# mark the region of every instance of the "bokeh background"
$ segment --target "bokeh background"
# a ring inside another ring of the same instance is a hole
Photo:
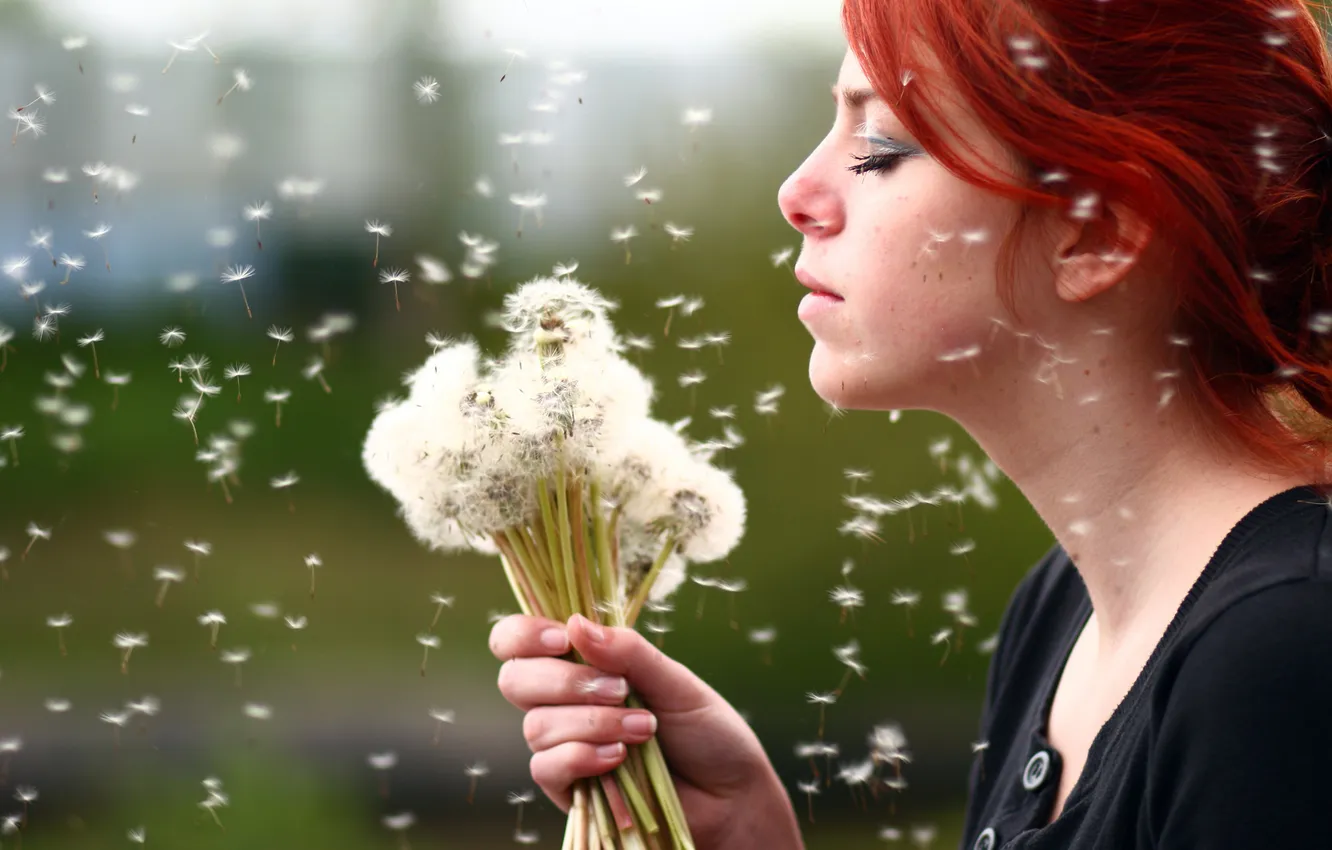
[[[871,847],[900,830],[900,845],[956,847],[989,656],[983,650],[1017,581],[1053,539],[1009,482],[994,480],[995,505],[924,506],[884,520],[879,543],[844,535],[848,467],[873,472],[857,491],[891,499],[967,483],[958,470],[985,460],[957,426],[931,413],[871,414],[830,411],[806,384],[809,339],[794,314],[802,290],[776,252],[799,245],[774,203],[778,185],[827,131],[835,109],[828,93],[843,51],[835,0],[632,3],[529,0],[215,0],[0,0],[0,89],[6,109],[26,105],[44,85],[55,101],[33,105],[45,127],[0,144],[0,324],[14,330],[0,375],[0,425],[25,428],[0,457],[0,547],[0,815],[23,813],[19,788],[37,789],[22,830],[0,836],[0,846],[118,848],[141,826],[151,847],[358,848],[399,846],[382,818],[409,811],[411,847],[500,847],[512,844],[516,813],[506,795],[531,787],[519,714],[499,696],[486,639],[492,615],[517,609],[495,561],[438,556],[417,545],[362,468],[359,451],[376,406],[428,352],[427,331],[503,344],[488,316],[517,284],[576,259],[577,277],[618,300],[617,326],[655,341],[640,360],[660,388],[655,412],[703,440],[722,435],[711,409],[732,406],[744,443],[723,455],[749,497],[749,530],[732,557],[697,574],[746,580],[738,594],[687,582],[653,636],[747,714],[793,794],[811,847]],[[874,724],[900,722],[912,753],[905,791],[868,798],[834,781],[813,799],[813,823],[795,783],[811,775],[793,747],[816,738],[818,711],[805,694],[835,689],[844,673],[831,649],[855,639],[867,670],[827,712],[825,739],[859,762]],[[167,364],[188,354],[253,367],[198,413],[200,440],[250,425],[229,503],[173,409],[188,387]],[[378,282],[367,218],[391,224],[378,264],[412,271],[396,311],[391,287]],[[225,613],[218,649],[250,648],[239,685],[196,618],[210,609]],[[455,598],[434,629],[443,642],[422,678],[416,636],[431,625],[434,592]],[[522,814],[544,846],[559,846],[563,816],[541,799]],[[962,587],[977,624],[939,644],[930,636],[955,623],[942,594]],[[703,298],[705,307],[665,328],[656,300],[676,293]],[[245,288],[254,318],[218,273],[231,263],[255,266]],[[85,258],[67,283],[33,232],[48,228],[51,252]],[[724,330],[732,339],[722,350],[682,351],[679,339]],[[35,314],[65,304],[57,338],[33,339]],[[864,591],[864,605],[845,617],[828,593],[844,583]],[[189,575],[156,606],[158,566],[178,566]],[[754,412],[755,394],[780,383],[787,390],[774,417]],[[116,633],[148,633],[122,675]],[[544,193],[547,206],[521,221],[512,193]],[[461,233],[496,242],[487,264],[470,255]],[[243,207],[268,202],[261,249]],[[208,777],[219,779],[230,805],[203,810]],[[447,266],[449,282],[426,282],[420,254]],[[425,75],[438,81],[438,99],[422,103],[413,85]],[[900,588],[923,594],[910,616],[890,598]],[[290,388],[278,428],[266,389]],[[97,380],[82,337],[101,329]],[[268,326],[292,327],[295,339],[275,352]],[[318,355],[331,393],[301,372]],[[102,715],[142,706],[118,732]],[[708,375],[691,393],[676,377],[693,368]],[[187,334],[176,349],[157,341],[167,325]],[[677,245],[663,230],[667,221],[695,231]],[[634,224],[629,255],[609,232]],[[24,554],[30,522],[51,530]],[[224,98],[239,67],[254,83]],[[471,797],[465,767],[488,766]],[[395,753],[391,770],[373,770],[370,755]],[[306,555],[322,558],[313,598]],[[73,622],[58,635],[46,618],[68,612]],[[769,647],[750,640],[754,629],[776,629]],[[186,539],[212,544],[197,565]],[[685,110],[710,110],[711,120],[688,125]],[[107,542],[114,531],[133,533],[127,549]],[[282,490],[269,483],[293,471],[300,481]],[[453,724],[433,721],[431,709],[453,711]],[[84,164],[111,166],[95,180]],[[117,390],[106,375],[130,373]]]

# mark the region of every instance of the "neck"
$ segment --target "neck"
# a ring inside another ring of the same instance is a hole
[[[1099,653],[1107,658],[1141,626],[1158,625],[1163,629],[1228,532],[1246,513],[1269,497],[1308,481],[1260,472],[1237,450],[1227,454],[1200,437],[1200,423],[1177,395],[1162,406],[1161,362],[1130,362],[1111,345],[1112,336],[1088,336],[1078,352],[1037,345],[1029,370],[1006,381],[990,380],[966,410],[945,411],[963,425],[1022,492],[1072,558],[1088,590],[1095,614]]]

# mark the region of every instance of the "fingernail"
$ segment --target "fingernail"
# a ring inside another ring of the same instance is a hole
[[[596,754],[598,758],[605,760],[610,760],[615,759],[621,756],[623,748],[623,743],[616,742],[612,744],[601,745],[596,748]]]
[[[622,699],[628,695],[628,686],[626,680],[621,677],[599,677],[592,682],[594,692],[602,697]]]
[[[568,639],[565,630],[558,628],[549,628],[542,632],[540,636],[540,641],[542,645],[551,650],[558,651],[565,651],[568,647]]]
[[[655,716],[649,713],[641,714],[631,714],[624,717],[622,723],[624,730],[629,734],[635,736],[649,736],[656,732],[657,720]]]

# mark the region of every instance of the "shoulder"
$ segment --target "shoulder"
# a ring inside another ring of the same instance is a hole
[[[1332,677],[1326,673],[1332,647],[1332,580],[1310,578],[1268,586],[1238,600],[1215,617],[1192,645],[1167,688],[1157,694],[1144,812],[1160,847],[1252,848],[1326,846],[1329,824],[1327,800],[1332,797],[1332,773],[1326,769],[1327,754],[1332,751]]]
[[[1313,576],[1265,586],[1231,602],[1228,606],[1216,613],[1194,639],[1179,666],[1173,690],[1183,689],[1202,698],[1252,692],[1256,688],[1308,687],[1325,696],[1332,696],[1332,677],[1327,676],[1326,665],[1332,654],[1332,577]]]

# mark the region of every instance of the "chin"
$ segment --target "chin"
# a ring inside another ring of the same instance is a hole
[[[824,343],[816,342],[810,358],[809,375],[811,386],[817,395],[826,402],[845,410],[885,410],[893,407],[882,383],[882,376],[874,374],[864,365],[847,364],[845,356],[828,348]]]

